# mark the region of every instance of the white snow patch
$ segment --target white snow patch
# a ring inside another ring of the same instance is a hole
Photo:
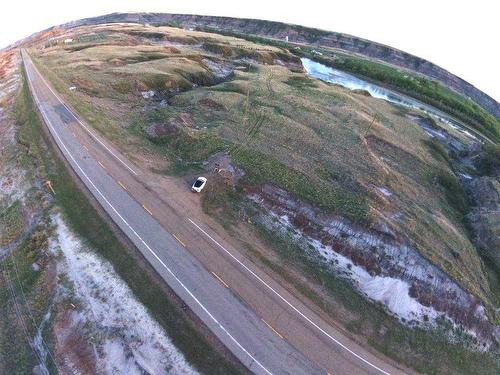
[[[48,350],[45,343],[43,339],[43,333],[45,326],[51,317],[50,308],[49,309],[44,316],[42,321],[37,329],[37,333],[33,341],[33,345],[35,349],[39,354],[41,361],[35,368],[37,375],[50,375],[46,365],[47,360]]]
[[[416,300],[409,295],[410,286],[405,282],[399,279],[388,277],[377,276],[373,277],[368,274],[363,277],[359,277],[358,283],[359,289],[372,299],[381,302],[387,306],[389,310],[399,316],[408,320],[417,319],[423,319],[424,314],[429,318],[435,318],[439,315],[435,311],[422,305]]]
[[[432,138],[437,137],[444,140],[448,137],[441,131],[433,129],[432,128],[428,126],[422,125],[423,128],[426,133]]]
[[[214,74],[217,78],[222,79],[227,79],[233,72],[231,65],[227,64],[220,63],[204,58],[206,59],[202,59],[203,64],[206,66],[208,70]]]
[[[149,314],[144,306],[138,302],[125,282],[118,277],[110,263],[85,249],[65,224],[60,215],[55,215],[54,220],[57,225],[56,238],[51,243],[52,251],[60,252],[63,256],[58,266],[58,271],[65,273],[74,286],[74,294],[83,307],[83,313],[93,334],[102,338],[95,343],[100,347],[98,351],[98,367],[108,374],[195,374],[196,372],[187,362],[184,357],[173,344],[161,327]]]
[[[383,195],[387,197],[392,196],[392,193],[388,188],[384,187],[377,187],[377,188]]]
[[[464,173],[458,173],[460,176],[467,180],[471,180],[474,178],[468,174]]]
[[[272,214],[284,228],[293,230],[295,239],[303,239],[315,249],[319,255],[323,257],[323,261],[331,266],[338,272],[345,275],[354,282],[355,286],[370,299],[383,303],[388,309],[393,314],[408,321],[416,320],[424,323],[428,323],[435,320],[440,314],[432,308],[423,305],[409,295],[410,285],[405,281],[395,278],[383,276],[372,276],[363,268],[353,264],[351,260],[339,253],[335,252],[331,246],[325,246],[321,242],[306,235],[292,226],[287,215],[279,216]]]
[[[148,91],[142,91],[141,94],[144,99],[148,99],[154,97],[155,93],[155,91],[154,90],[150,90]]]
[[[433,138],[435,137],[436,136],[427,130],[424,130],[426,134],[432,138]]]

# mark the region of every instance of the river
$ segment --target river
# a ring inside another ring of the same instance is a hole
[[[410,97],[361,79],[355,76],[334,68],[329,67],[323,64],[307,58],[302,58],[302,63],[307,73],[311,76],[329,83],[337,84],[352,90],[366,90],[373,97],[385,100],[389,102],[409,108],[422,111],[429,115],[443,122],[444,124],[460,131],[470,138],[477,141],[478,137],[474,134],[472,134],[470,129],[460,122],[441,111],[433,107]]]

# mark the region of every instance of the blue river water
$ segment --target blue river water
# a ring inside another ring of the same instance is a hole
[[[409,108],[422,111],[431,116],[440,120],[447,125],[455,129],[459,130],[470,138],[477,140],[477,137],[467,130],[463,125],[453,118],[441,111],[429,105],[423,103],[417,100],[383,87],[361,79],[338,69],[332,68],[308,58],[302,58],[302,63],[307,73],[311,76],[329,83],[337,84],[352,90],[366,90],[373,97],[385,100],[389,102]]]

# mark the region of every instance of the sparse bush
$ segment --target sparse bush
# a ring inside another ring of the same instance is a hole
[[[439,170],[435,176],[436,180],[443,189],[446,199],[450,206],[454,208],[463,220],[463,216],[468,212],[469,207],[469,203],[466,195],[463,189],[456,176],[452,173],[444,170]]]
[[[133,87],[131,82],[128,80],[118,80],[117,82],[113,83],[112,87],[119,93],[122,94],[127,94],[131,92]]]
[[[289,85],[297,89],[302,90],[305,88],[315,88],[317,87],[316,82],[312,79],[306,76],[292,76],[284,82],[284,83]]]
[[[449,164],[450,162],[448,153],[446,150],[438,140],[434,138],[430,138],[422,141],[429,149],[429,150],[434,157],[438,160],[443,160],[447,162]]]
[[[489,145],[485,145],[485,149],[480,158],[478,168],[481,175],[490,176],[494,176],[492,175],[499,176],[500,174],[500,145],[491,145],[487,144]]]
[[[225,57],[228,57],[232,55],[233,51],[232,47],[228,45],[219,44],[219,43],[206,42],[203,44],[203,48],[208,51],[214,53],[222,55]]]

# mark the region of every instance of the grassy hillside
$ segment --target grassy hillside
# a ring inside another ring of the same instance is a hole
[[[261,44],[274,45],[278,47],[285,48],[300,56],[305,56],[330,66],[377,82],[422,101],[458,118],[500,143],[500,120],[473,101],[460,95],[436,81],[402,71],[388,65],[353,56],[331,54],[328,50],[322,50],[325,54],[321,56],[313,52],[316,48],[301,47],[299,50],[294,44],[267,38],[235,32],[224,31],[216,29],[205,28],[212,31],[241,38]]]
[[[156,172],[183,175],[208,169],[206,162],[225,152],[236,169],[242,172],[234,190],[226,188],[221,180],[213,179],[204,203],[208,207],[217,207],[230,225],[236,216],[232,211],[244,196],[264,184],[277,185],[289,191],[293,196],[326,212],[347,218],[355,225],[376,229],[386,225],[394,232],[402,235],[426,257],[492,308],[491,293],[478,255],[470,240],[464,220],[468,205],[467,199],[444,153],[402,109],[382,101],[310,78],[297,68],[297,57],[285,49],[228,36],[166,27],[154,27],[110,25],[75,29],[79,35],[72,44],[52,43],[31,52],[37,66],[82,117],[112,141],[135,162],[148,166],[151,160],[158,161]]]
[[[234,163],[246,172],[240,186],[256,185],[266,182],[284,187],[300,199],[363,224],[387,221],[397,230],[406,234],[424,255],[440,266],[478,295],[485,297],[480,261],[470,242],[463,222],[463,196],[446,160],[435,156],[425,142],[426,136],[422,129],[405,117],[404,113],[387,103],[311,79],[302,73],[295,73],[282,64],[283,56],[293,61],[291,54],[272,46],[263,46],[235,38],[170,28],[154,28],[161,36],[146,33],[139,27],[129,26],[114,33],[102,26],[102,35],[92,46],[86,42],[48,48],[34,53],[39,65],[60,91],[69,94],[68,99],[83,116],[106,135],[114,139],[131,155],[145,147],[180,167],[195,166],[218,151],[228,151]],[[241,69],[235,70],[231,77],[219,83],[203,61],[208,59],[222,65],[229,61]],[[168,101],[168,105],[147,106],[140,92],[155,90]],[[172,130],[153,137],[146,131],[159,123]],[[375,187],[386,187],[393,193],[390,199],[381,199]],[[67,88],[75,84],[79,89],[70,94]],[[370,127],[376,113],[379,119]],[[459,257],[453,256],[455,250],[461,252]],[[458,205],[451,197],[462,200]]]

